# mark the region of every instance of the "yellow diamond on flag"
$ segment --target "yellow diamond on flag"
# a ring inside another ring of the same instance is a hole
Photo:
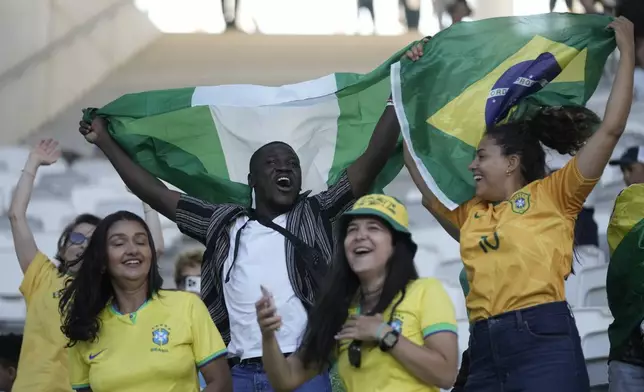
[[[505,118],[513,106],[522,98],[535,93],[551,83],[584,82],[585,72],[587,49],[581,51],[561,43],[550,40],[541,36],[535,36],[533,39],[480,80],[468,87],[465,91],[427,119],[428,123],[443,132],[450,135],[475,148],[481,140],[486,128]]]

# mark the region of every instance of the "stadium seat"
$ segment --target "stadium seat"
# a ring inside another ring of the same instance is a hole
[[[77,187],[72,190],[72,202],[76,211],[79,213],[94,213],[98,215],[103,216],[97,212],[98,205],[106,202],[118,200],[121,203],[125,201],[130,201],[134,200],[141,204],[136,197],[129,193],[127,191],[125,187],[104,186],[92,185],[85,185]],[[110,214],[116,210],[110,210]]]
[[[22,334],[24,326],[24,322],[26,317],[26,308],[24,299],[20,296],[16,297],[5,297],[0,295],[0,334],[4,334],[13,333]]]
[[[118,175],[108,160],[104,159],[82,159],[74,162],[71,167],[71,170],[76,173],[89,178],[91,182],[98,183],[102,178],[118,176]]]
[[[462,357],[462,353],[469,347],[470,327],[469,321],[466,317],[465,319],[461,319],[457,320],[458,345],[459,353],[459,367]]]
[[[435,248],[431,247],[431,248],[422,244],[418,246],[418,249],[414,258],[415,263],[418,274],[422,277],[430,277],[435,276],[435,269],[437,265],[437,261],[440,256],[437,252]]]
[[[27,159],[30,153],[30,149],[26,147],[20,146],[2,146],[0,149],[0,161],[6,169],[7,172],[19,173],[24,166]]]
[[[444,260],[440,261],[437,266],[435,270],[435,276],[444,281],[453,282],[458,283],[459,279],[459,275],[463,267],[463,263],[461,259],[457,258],[458,259]]]
[[[613,320],[608,309],[600,308],[576,308],[573,312],[580,335],[585,359],[591,383],[594,386],[607,384],[607,365],[609,350],[609,344],[607,332],[608,327]]]
[[[584,268],[580,271],[578,283],[578,296],[577,303],[584,307],[599,306],[607,307],[606,286],[606,277],[608,265],[607,264]]]
[[[465,302],[465,298],[461,287],[457,284],[453,284],[448,282],[443,281],[443,286],[449,295],[454,307],[456,314],[456,319],[467,319],[467,311]]]
[[[135,197],[129,197],[117,198],[109,200],[104,200],[97,202],[94,211],[97,215],[103,217],[108,215],[117,211],[123,210],[132,212],[138,215],[143,218],[145,217],[143,209],[143,205],[141,201]]]
[[[45,177],[48,175],[66,173],[68,170],[68,166],[65,161],[61,159],[51,165],[46,166],[42,166],[38,169],[37,174],[35,179],[35,183],[38,184],[44,175]]]
[[[58,198],[62,197],[67,198],[71,198],[71,193],[74,188],[89,184],[89,180],[86,176],[74,172],[70,170],[58,173],[44,173],[41,178],[34,191],[39,190],[46,191]]]
[[[36,244],[39,250],[53,260],[57,253],[58,247],[58,241],[60,237],[60,231],[48,233],[49,232],[36,233],[35,238]]]
[[[67,223],[68,223],[70,214],[74,215],[75,213],[74,208],[70,201],[64,201],[52,199],[48,200],[38,199],[33,199],[29,204],[27,211],[27,216],[33,217],[41,220],[44,224],[44,230],[48,232],[60,232]]]
[[[5,235],[11,237],[11,228],[9,218],[7,215],[0,215],[0,235]],[[27,220],[30,227],[32,231],[37,232],[42,232],[44,229],[44,223],[39,219],[33,217],[27,216]]]
[[[20,171],[16,172],[0,172],[0,192],[1,196],[0,199],[4,202],[0,206],[0,210],[5,210],[9,207],[12,197],[14,188],[20,176]]]
[[[2,260],[2,273],[0,273],[0,297],[13,297],[20,296],[19,287],[23,278],[23,274],[21,270],[14,249],[0,249],[0,260]]]
[[[8,250],[13,251],[14,246],[13,244],[13,240],[10,232],[0,232],[0,253]]]

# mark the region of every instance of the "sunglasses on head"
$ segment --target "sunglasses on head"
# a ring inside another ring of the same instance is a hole
[[[71,232],[69,235],[68,240],[70,244],[79,245],[83,244],[84,243],[89,240],[89,238],[83,234],[78,232]]]
[[[360,368],[361,364],[361,356],[362,358],[361,352],[362,342],[354,340],[350,344],[348,348],[348,357],[350,365],[356,368]]]

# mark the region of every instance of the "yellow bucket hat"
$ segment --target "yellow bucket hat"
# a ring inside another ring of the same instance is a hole
[[[410,235],[409,226],[409,220],[408,213],[405,206],[401,202],[390,196],[379,194],[370,194],[364,196],[357,200],[352,209],[344,213],[344,216],[347,220],[355,216],[375,216],[387,222],[395,231]]]

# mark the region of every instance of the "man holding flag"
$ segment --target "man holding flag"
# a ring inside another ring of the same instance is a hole
[[[348,166],[335,183],[326,190],[314,196],[302,191],[302,172],[299,156],[289,144],[277,141],[267,143],[252,154],[249,166],[248,183],[254,194],[255,209],[236,204],[215,204],[168,189],[163,183],[135,162],[109,134],[107,119],[96,115],[91,123],[82,120],[79,129],[86,139],[101,149],[134,194],[177,224],[180,231],[206,245],[202,275],[202,296],[236,363],[232,370],[234,389],[238,391],[254,391],[258,378],[265,379],[261,358],[261,335],[256,324],[254,302],[261,296],[260,285],[267,287],[273,292],[283,318],[283,327],[278,334],[278,341],[285,356],[297,350],[300,336],[307,322],[307,309],[314,303],[321,279],[325,274],[335,247],[333,231],[336,220],[359,197],[366,194],[396,148],[399,135],[399,126],[392,105],[387,103],[364,153]],[[324,374],[312,379],[297,391],[329,391],[330,387],[328,375]]]

